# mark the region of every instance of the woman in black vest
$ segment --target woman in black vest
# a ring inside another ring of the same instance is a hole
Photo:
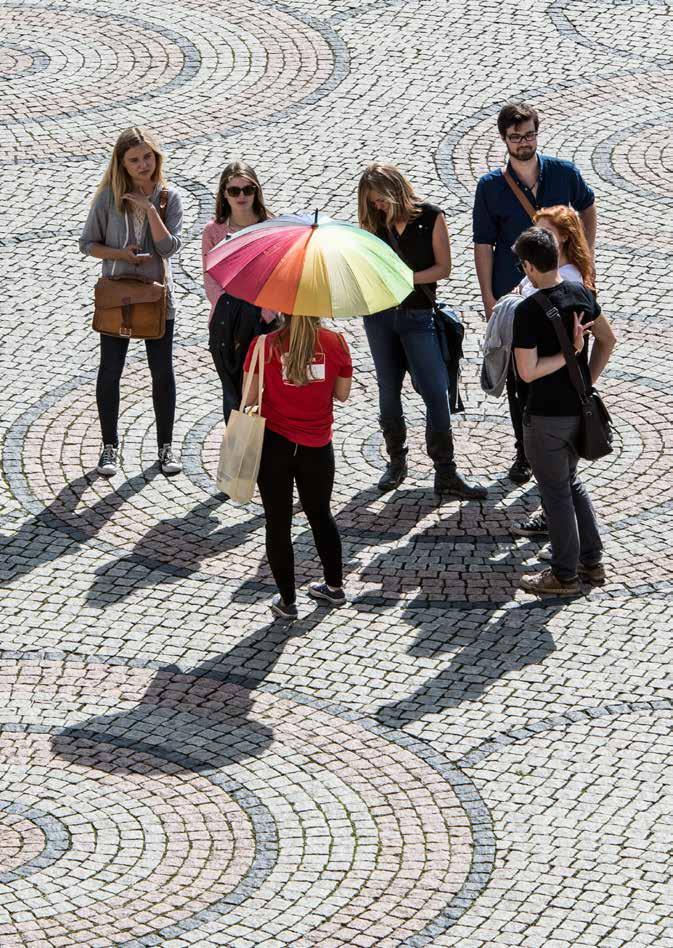
[[[377,487],[383,492],[397,488],[407,475],[406,429],[401,398],[402,385],[406,371],[410,372],[426,407],[426,447],[435,468],[434,491],[440,495],[451,495],[469,499],[484,499],[487,495],[486,489],[468,484],[456,470],[448,394],[448,377],[436,333],[432,303],[435,299],[437,280],[448,278],[451,268],[449,236],[443,211],[439,207],[422,201],[399,170],[391,165],[375,163],[368,166],[358,183],[359,225],[392,245],[414,272],[415,289],[398,307],[365,318],[364,323],[375,367],[379,391],[380,421],[389,461]]]

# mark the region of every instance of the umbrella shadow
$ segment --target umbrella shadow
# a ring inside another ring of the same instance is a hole
[[[214,770],[264,754],[273,740],[273,729],[251,715],[255,691],[273,670],[289,640],[314,628],[320,621],[309,616],[295,624],[273,622],[250,634],[226,653],[207,660],[189,671],[181,671],[175,664],[160,667],[136,707],[116,714],[96,716],[79,724],[67,727],[51,737],[53,753],[70,762],[110,773],[201,772]]]
[[[73,548],[85,544],[95,536],[128,499],[139,493],[159,472],[154,464],[139,474],[123,483],[90,506],[79,509],[84,494],[99,477],[93,470],[64,485],[52,502],[39,513],[23,523],[16,533],[0,540],[0,585],[5,585],[62,556],[73,552]]]

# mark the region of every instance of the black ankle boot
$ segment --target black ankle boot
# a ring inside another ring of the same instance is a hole
[[[447,495],[469,500],[484,499],[489,495],[484,487],[470,485],[456,470],[452,432],[446,432],[429,431],[426,435],[426,441],[428,454],[435,464],[434,493],[440,495]]]
[[[404,421],[385,422],[380,418],[381,428],[389,459],[384,472],[378,483],[378,489],[382,492],[387,492],[398,488],[408,474],[408,469],[406,459],[407,451],[406,444],[406,427]]]

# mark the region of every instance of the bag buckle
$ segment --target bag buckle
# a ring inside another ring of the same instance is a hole
[[[119,336],[130,337],[131,335],[131,327],[129,326],[121,325],[119,331]]]

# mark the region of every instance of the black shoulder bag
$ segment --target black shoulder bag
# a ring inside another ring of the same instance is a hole
[[[596,460],[612,453],[613,432],[611,419],[607,409],[598,393],[592,390],[588,391],[576,357],[575,351],[558,310],[541,290],[534,295],[535,300],[543,309],[553,325],[567,365],[571,381],[578,394],[581,405],[581,421],[579,441],[577,448],[579,456],[588,460]]]
[[[464,404],[459,391],[460,367],[460,361],[463,356],[464,327],[457,313],[444,303],[436,301],[425,285],[421,284],[415,284],[428,299],[435,318],[435,327],[442,357],[447,370],[448,380],[449,404],[451,415],[465,411]],[[404,263],[407,263],[402,252],[396,235],[392,229],[387,230],[391,247]]]

